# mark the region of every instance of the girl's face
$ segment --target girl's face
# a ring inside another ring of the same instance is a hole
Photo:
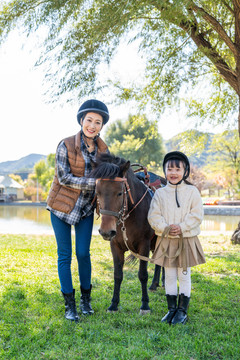
[[[101,115],[93,112],[89,112],[89,114],[88,112],[82,121],[81,119],[82,130],[85,135],[90,138],[94,139],[98,134],[102,128],[103,124],[103,119]]]
[[[167,181],[174,185],[178,183],[178,182],[182,180],[185,170],[185,169],[184,165],[182,161],[177,161],[171,160],[167,162],[165,169]]]

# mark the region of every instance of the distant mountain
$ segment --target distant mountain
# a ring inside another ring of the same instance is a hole
[[[1,162],[0,165],[0,173],[4,174],[8,174],[26,172],[30,172],[33,170],[34,166],[39,160],[44,159],[44,161],[47,157],[46,155],[36,154],[30,154],[24,157],[23,157],[18,160]]]
[[[203,150],[199,153],[196,155],[190,156],[189,159],[191,163],[199,168],[204,167],[207,163],[207,159],[210,154],[209,153],[209,149],[212,141],[213,135],[212,133],[206,133],[200,132],[196,130],[190,130],[180,133],[175,136],[164,142],[167,152],[168,152],[176,150],[181,151],[181,149],[180,145],[184,145],[184,138],[185,140],[187,137],[187,141],[192,138],[197,138],[202,135],[206,136],[207,141],[205,146]]]

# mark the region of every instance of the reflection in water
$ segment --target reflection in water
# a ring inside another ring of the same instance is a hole
[[[50,213],[42,206],[0,206],[0,233],[25,234],[53,234],[50,219]]]
[[[0,233],[25,234],[54,234],[51,226],[50,215],[49,211],[46,210],[44,206],[10,206],[0,205]],[[204,232],[209,231],[229,232],[233,232],[237,227],[239,220],[239,216],[235,216],[205,215],[204,220],[201,226],[201,230]],[[98,234],[99,225],[95,225],[93,233]]]
[[[13,220],[20,219],[24,219],[37,222],[37,223],[42,224],[46,224],[50,225],[50,218],[49,213],[45,208],[44,206],[0,206],[0,219],[9,219]]]
[[[221,231],[219,232],[233,231],[236,229],[239,221],[239,216],[235,216],[211,215],[204,215],[204,220],[201,226],[201,230],[204,231]]]

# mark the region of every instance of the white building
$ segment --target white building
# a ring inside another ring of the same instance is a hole
[[[14,180],[7,175],[0,175],[0,201],[4,201],[23,200],[24,198],[24,187]]]

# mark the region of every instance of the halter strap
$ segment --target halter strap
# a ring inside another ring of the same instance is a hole
[[[96,185],[98,181],[107,181],[120,182],[124,182],[126,187],[126,189],[128,193],[131,203],[134,204],[133,197],[132,199],[131,191],[129,185],[127,181],[127,178],[123,177],[124,178],[118,177],[117,177],[113,179],[105,178],[104,179],[100,178],[96,179]]]

